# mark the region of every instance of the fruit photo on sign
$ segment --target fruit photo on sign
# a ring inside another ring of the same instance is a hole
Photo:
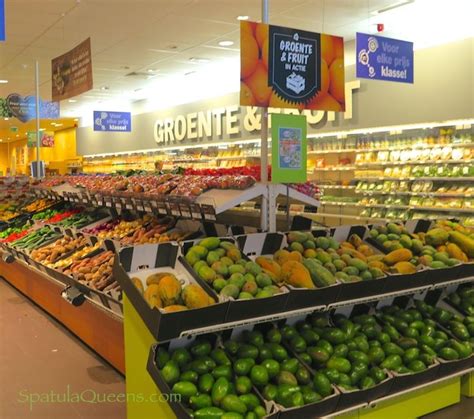
[[[344,39],[340,37],[324,34],[314,34],[320,38],[319,50],[315,52],[320,54],[320,82],[318,91],[307,100],[291,101],[283,97],[270,85],[269,74],[269,61],[271,56],[269,35],[273,26],[266,24],[247,21],[241,21],[241,79],[240,102],[241,106],[258,106],[263,107],[307,109],[333,111],[345,111]]]

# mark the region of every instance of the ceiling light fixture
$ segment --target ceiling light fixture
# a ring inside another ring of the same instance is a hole
[[[40,128],[39,131],[45,131],[45,128]]]
[[[102,85],[101,90],[109,90],[109,87],[107,86],[103,86]]]
[[[69,99],[68,102],[71,103],[75,103],[78,101],[74,99]]]
[[[249,18],[249,16],[245,15],[239,15],[238,17],[237,15],[237,20],[244,21],[244,20],[248,20]]]
[[[376,10],[371,12],[372,15],[377,15],[393,10],[411,3],[414,3],[415,0],[401,0],[383,8]]]
[[[234,42],[229,40],[223,40],[225,41],[221,41],[217,44],[220,46],[224,47],[228,47],[234,45]]]
[[[80,120],[78,118],[74,118],[74,122],[75,120],[76,122]]]
[[[55,127],[60,127],[64,125],[61,123],[57,123],[59,124],[55,124]]]
[[[196,71],[190,71],[188,72],[187,72],[183,75],[188,76],[196,73]]]
[[[207,58],[193,57],[192,57],[188,60],[191,62],[196,63],[207,63],[211,60]]]
[[[0,79],[0,84],[7,84],[8,82],[8,80],[2,79]]]

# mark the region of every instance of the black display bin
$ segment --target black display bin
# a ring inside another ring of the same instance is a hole
[[[394,375],[392,386],[390,390],[391,394],[396,393],[424,384],[429,383],[437,378],[439,373],[440,365],[439,363],[435,363],[422,372],[405,374],[401,374],[393,373]]]
[[[225,322],[231,322],[238,321],[280,313],[287,311],[286,307],[289,294],[287,287],[281,287],[282,292],[271,297],[257,299],[243,300],[234,300],[232,299],[228,301],[229,306],[225,318]],[[183,255],[179,256],[179,260],[193,278],[198,283],[205,289],[212,290],[210,286],[198,276],[190,264],[186,260],[184,256],[189,248],[198,243],[200,240],[182,242],[182,251]],[[228,241],[238,245],[237,242],[230,238],[219,238],[222,240]],[[242,257],[250,261],[251,259],[242,251]],[[264,237],[267,233],[257,233],[256,236]]]
[[[384,294],[417,288],[431,285],[432,283],[428,270],[424,268],[413,274],[404,274],[388,275],[387,277],[379,279],[382,283],[382,293]]]
[[[469,357],[462,359],[450,361],[442,360],[444,359],[439,359],[439,367],[436,378],[442,378],[470,368],[474,367],[474,355],[469,356]]]
[[[338,283],[333,285],[322,288],[313,289],[289,287],[289,294],[286,306],[286,311],[291,311],[306,308],[328,305],[335,303],[338,299],[339,293],[342,285]]]
[[[140,271],[140,268],[152,269],[167,268],[174,270],[178,264],[179,246],[175,243],[152,244],[123,248],[115,259],[113,273],[115,278],[155,339],[159,341],[169,340],[180,336],[183,331],[220,324],[225,317],[229,306],[229,302],[219,302],[217,295],[207,286],[203,286],[199,281],[198,283],[217,303],[210,306],[196,309],[167,313],[163,313],[159,309],[150,307],[143,296],[130,279],[128,272]],[[198,282],[188,277],[188,282]]]

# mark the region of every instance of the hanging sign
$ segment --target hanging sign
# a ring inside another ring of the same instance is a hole
[[[307,144],[306,131],[307,125],[305,116],[299,115],[271,114],[272,134],[272,183],[304,183],[307,179]]]
[[[100,111],[93,111],[94,131],[102,131],[125,132],[131,132],[131,112],[122,112]]]
[[[4,0],[0,0],[0,41],[5,41],[6,37],[5,12],[5,2]]]
[[[240,104],[244,106],[252,106],[340,111],[345,111],[344,66],[344,45],[343,38],[324,34],[253,22],[241,21],[241,81]]]
[[[54,133],[52,132],[41,131],[40,134],[40,147],[54,147]],[[29,131],[31,132],[27,132],[27,145],[29,148],[36,147],[37,138],[36,131]]]
[[[16,93],[12,93],[4,99],[0,97],[0,117],[15,117],[23,123],[36,118],[36,105],[34,96],[22,96]],[[59,102],[54,102],[44,101],[40,99],[40,119],[58,119],[60,115],[60,109]]]
[[[91,51],[91,47],[90,38],[89,38],[68,52],[52,60],[52,96],[53,100],[58,101],[66,99],[80,94],[92,89],[93,85]]]
[[[414,83],[414,61],[413,44],[414,43],[375,35],[360,33],[356,33],[356,56],[357,60],[356,69],[356,77],[363,78],[408,83]]]

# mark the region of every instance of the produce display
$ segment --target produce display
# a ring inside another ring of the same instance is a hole
[[[392,223],[385,225],[376,226],[370,230],[369,234],[381,247],[386,252],[391,252],[389,255],[385,256],[385,260],[394,254],[398,255],[397,259],[399,263],[404,262],[407,268],[412,270],[419,264],[435,269],[450,267],[474,258],[474,230],[455,222],[440,220],[431,228],[425,233],[409,233],[403,225]],[[407,262],[414,266],[412,269]]]
[[[151,308],[157,308],[166,313],[206,307],[210,305],[215,304],[215,300],[204,291],[199,285],[190,283],[183,286],[181,281],[177,278],[173,272],[159,272],[147,276],[144,287],[143,283],[139,278],[135,277],[131,278],[132,282],[141,293]]]
[[[106,214],[100,210],[96,210],[89,212],[77,212],[71,215],[60,220],[55,222],[56,225],[65,228],[73,228],[80,229],[97,221],[101,219],[106,217]]]
[[[46,246],[41,247],[32,251],[30,255],[32,259],[43,264],[47,266],[52,266],[58,259],[74,250],[82,247],[88,243],[85,237],[81,236],[74,238],[70,236],[65,236]]]
[[[0,221],[7,222],[21,214],[17,211],[17,206],[14,201],[8,201],[6,202],[1,202],[0,205]]]
[[[23,207],[22,211],[30,213],[42,211],[42,210],[54,205],[55,202],[49,199],[45,199],[41,198],[43,199],[38,199]]]
[[[160,224],[155,221],[145,227],[141,227],[135,230],[135,231],[132,235],[124,237],[120,241],[121,245],[125,246],[128,245],[135,245],[142,244],[159,243],[171,241],[183,241],[189,234],[189,232],[185,232],[180,230],[168,231],[169,225],[164,224]]]
[[[277,279],[271,271],[262,267],[258,262],[253,262],[243,257],[239,249],[230,241],[221,240],[216,237],[209,237],[199,241],[186,252],[185,258],[199,278],[207,283],[222,297],[236,299],[249,299],[270,297],[280,292],[279,286],[275,285]]]
[[[112,251],[105,251],[93,257],[88,257],[75,262],[69,267],[63,270],[64,274],[75,277],[77,280],[94,289],[105,292],[113,290],[119,290],[120,288],[119,284],[115,281],[112,275],[112,268],[115,256]]]
[[[474,286],[472,285],[466,284],[461,286],[455,291],[449,294],[447,301],[454,307],[462,313],[464,313],[468,316],[474,316]]]
[[[87,244],[77,250],[71,255],[67,257],[61,258],[51,265],[51,268],[61,271],[68,267],[73,263],[84,258],[88,256],[92,253],[98,251],[103,242],[99,241],[94,245]]]
[[[60,238],[61,234],[56,232],[48,227],[45,227],[29,232],[21,238],[17,240],[10,242],[12,246],[19,250],[30,251],[43,245],[55,239]]]

